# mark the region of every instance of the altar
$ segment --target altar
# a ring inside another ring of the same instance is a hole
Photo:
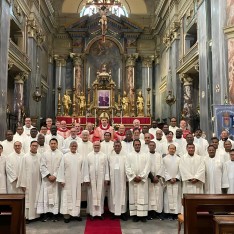
[[[84,128],[87,123],[90,122],[95,126],[99,125],[99,116],[104,113],[109,117],[109,125],[110,123],[116,130],[120,124],[124,124],[127,129],[132,128],[134,119],[139,119],[141,125],[151,125],[151,120],[149,92],[146,99],[143,97],[142,90],[138,91],[136,96],[134,86],[130,87],[130,89],[122,92],[121,87],[120,73],[119,71],[118,83],[118,87],[112,78],[111,70],[107,71],[107,67],[106,64],[102,64],[100,70],[96,72],[96,78],[92,83],[90,80],[90,67],[88,70],[87,83],[87,88],[83,87],[83,90],[77,90],[78,85],[75,78],[72,93],[65,92],[62,98],[59,89],[58,98],[57,120],[60,121],[65,120],[69,128],[76,123],[79,123]],[[133,83],[134,85],[134,76],[132,76]]]
[[[78,117],[62,116],[58,116],[56,121],[60,121],[65,120],[67,124],[67,127],[70,128],[75,124],[73,123],[80,123],[80,124],[83,128],[84,129],[87,123],[91,123],[95,125],[93,126],[97,126],[98,124],[98,120],[93,117]],[[136,117],[121,117],[123,118],[117,117],[112,118],[114,119],[110,119],[110,123],[114,128],[118,128],[118,127],[121,123],[125,125],[126,129],[128,129],[132,128],[133,124],[133,120],[136,119]],[[151,124],[151,118],[149,117],[137,117],[139,120],[141,124],[141,126],[145,125],[150,126]]]

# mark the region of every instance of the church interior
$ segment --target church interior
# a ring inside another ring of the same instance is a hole
[[[194,1],[182,0],[133,0],[111,1],[65,0],[54,1],[50,0],[26,0],[20,1],[14,0],[2,0],[1,5],[1,39],[0,43],[1,59],[1,111],[0,115],[3,120],[0,124],[0,134],[3,139],[6,128],[14,130],[15,123],[22,121],[25,116],[30,116],[35,124],[39,125],[48,117],[66,116],[75,117],[84,124],[88,117],[98,117],[102,111],[107,111],[110,117],[151,117],[161,122],[168,122],[169,118],[173,116],[188,121],[192,129],[201,128],[209,138],[215,130],[211,120],[214,114],[213,105],[220,104],[233,104],[232,66],[233,62],[233,1],[198,0]],[[103,88],[110,101],[107,106],[100,106],[97,98],[101,98]],[[98,74],[107,72],[108,77],[102,76],[99,81]],[[137,104],[139,98],[141,107],[140,114]],[[149,119],[145,119],[145,124],[150,124]],[[108,82],[102,84],[102,78]],[[101,9],[103,3],[108,4]]]
[[[30,117],[34,126],[39,127],[49,117],[55,120],[66,120],[69,127],[78,122],[84,128],[88,121],[97,126],[99,117],[103,112],[107,114],[113,127],[123,124],[128,128],[132,128],[132,122],[136,117],[142,124],[150,126],[153,119],[160,123],[169,123],[171,117],[186,121],[190,130],[202,129],[208,140],[215,135],[214,116],[214,105],[226,105],[230,106],[234,104],[234,0],[70,0],[0,0],[0,87],[1,91],[0,108],[0,141],[4,140],[7,128],[15,132],[17,124],[24,124],[25,117]],[[158,222],[158,232],[152,231],[153,224],[148,222],[144,228],[139,224],[126,223],[122,227],[122,233],[177,233],[177,222],[164,221],[167,225]],[[27,227],[28,233],[36,233],[41,224],[37,223]],[[53,224],[57,234],[60,228],[64,232],[69,230],[68,226]],[[85,224],[78,230],[74,225],[74,233],[84,232]],[[39,233],[46,233],[47,227]]]

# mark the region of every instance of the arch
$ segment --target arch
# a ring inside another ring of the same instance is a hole
[[[107,35],[106,34],[106,39],[108,39],[112,41],[116,44],[119,49],[121,55],[125,54],[124,53],[124,49],[121,43],[115,38],[111,36]],[[97,36],[90,41],[87,45],[84,51],[86,55],[87,54],[90,52],[90,49],[95,42],[99,40],[102,40],[102,36],[100,35],[101,36]]]

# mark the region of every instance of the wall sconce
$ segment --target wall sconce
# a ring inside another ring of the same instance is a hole
[[[39,102],[41,100],[42,96],[40,92],[39,91],[39,87],[36,87],[36,90],[33,94],[33,100],[37,102]]]

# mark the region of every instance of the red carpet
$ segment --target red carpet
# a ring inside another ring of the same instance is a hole
[[[121,230],[120,220],[117,219],[113,220],[110,219],[110,216],[103,216],[106,218],[103,220],[98,220],[98,218],[96,218],[92,221],[88,218],[87,218],[85,230],[84,234],[120,234],[122,233]]]

